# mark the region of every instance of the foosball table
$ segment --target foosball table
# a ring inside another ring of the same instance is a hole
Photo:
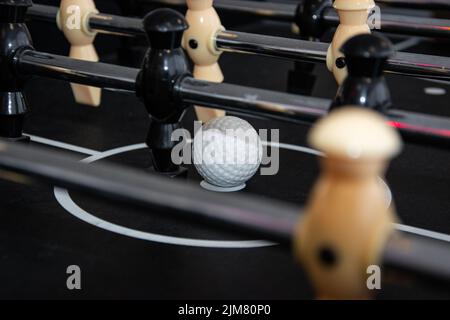
[[[0,0],[0,94],[0,217],[0,299],[230,299],[274,300],[285,299],[450,299],[450,8],[446,1],[301,0],[286,2],[226,0],[138,0],[120,1],[64,0],[58,1]]]

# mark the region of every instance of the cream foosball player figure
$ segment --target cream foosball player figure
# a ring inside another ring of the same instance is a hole
[[[337,11],[340,19],[340,23],[337,29],[327,54],[327,66],[330,71],[333,72],[335,78],[339,85],[341,85],[347,76],[347,70],[343,54],[339,51],[344,43],[351,38],[359,34],[369,33],[371,32],[367,22],[370,12],[375,6],[374,0],[336,0],[333,6]]]
[[[213,0],[187,0],[188,10],[186,14],[186,19],[189,25],[189,29],[185,32],[183,40],[183,46],[195,64],[194,71],[194,78],[218,83],[223,82],[224,78],[218,62],[221,52],[215,46],[215,35],[220,31],[224,30],[219,17],[213,6]],[[225,116],[225,111],[204,108],[196,106],[196,112],[199,119],[205,123],[214,118]]]
[[[99,13],[95,5],[92,0],[62,0],[57,19],[58,26],[63,32],[65,36],[71,45],[70,52],[70,57],[75,59],[98,62],[99,60],[96,50],[93,44],[96,36],[96,32],[92,31],[89,26],[89,19],[91,15]],[[76,84],[71,84],[75,99],[77,103],[93,106],[99,106],[101,102],[101,89],[94,87]]]
[[[369,298],[370,294],[367,286],[368,270],[369,266],[379,266],[381,253],[392,232],[396,216],[392,205],[387,209],[385,189],[379,184],[379,176],[383,175],[389,159],[398,154],[401,149],[401,139],[396,130],[389,126],[385,119],[373,111],[354,107],[345,107],[331,113],[317,124],[309,136],[310,144],[326,154],[322,161],[322,173],[313,191],[306,208],[306,214],[299,225],[296,246],[299,256],[314,284],[319,299],[352,299]]]

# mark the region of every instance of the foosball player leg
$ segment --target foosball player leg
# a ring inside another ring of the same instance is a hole
[[[314,74],[314,65],[312,64],[301,62],[295,62],[294,69],[289,71],[288,78],[288,92],[295,94],[306,95],[311,95],[316,81],[316,77]]]
[[[24,96],[21,92],[1,92],[0,111],[0,137],[14,142],[28,142],[30,137],[23,135],[23,128],[26,115],[28,111],[27,103]]]
[[[294,29],[298,31],[301,39],[314,41],[321,39],[328,28],[324,25],[322,17],[324,10],[332,6],[332,0],[304,0],[297,6],[296,17],[294,23]],[[314,64],[302,62],[295,62],[294,69],[289,71],[288,80],[288,91],[292,93],[304,95],[311,95],[316,81],[316,77],[314,74]]]
[[[174,164],[172,157],[172,149],[180,142],[176,141],[172,141],[172,134],[177,130],[182,128],[180,122],[172,122],[166,123],[153,120],[151,122],[146,144],[150,149],[152,165],[152,169],[160,174],[173,178],[178,177],[187,177],[187,169],[182,166]]]

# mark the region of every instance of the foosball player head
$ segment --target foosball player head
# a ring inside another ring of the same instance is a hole
[[[394,53],[394,49],[390,40],[383,36],[378,34],[362,34],[352,38],[345,43],[340,51],[345,55],[345,59],[348,70],[348,76],[338,91],[332,107],[332,109],[348,105],[355,105],[365,107],[385,114],[392,105],[391,97],[389,89],[383,73],[387,61]]]
[[[99,13],[93,0],[62,0],[57,18],[57,24],[60,30],[62,30],[65,36],[71,45],[69,56],[74,59],[97,62],[100,61],[93,43],[97,33],[91,30],[89,24],[89,20],[92,15]],[[71,86],[76,102],[82,104],[92,106],[99,106],[101,103],[101,88],[77,84],[71,84]]]
[[[0,138],[6,139],[10,141],[29,141],[29,137],[23,135],[23,126],[26,114],[28,113],[28,108],[26,100],[23,94],[24,85],[28,77],[21,77],[17,75],[11,70],[10,63],[11,58],[20,48],[32,48],[32,42],[27,28],[25,24],[25,19],[27,10],[32,4],[32,0],[19,0],[15,1],[5,0],[0,0],[0,34],[1,32],[0,42]]]
[[[172,150],[179,142],[171,140],[174,131],[181,128],[180,120],[186,107],[174,95],[173,88],[177,80],[181,77],[189,74],[189,64],[181,45],[183,33],[188,27],[184,17],[179,13],[170,9],[157,9],[148,14],[144,19],[144,27],[150,43],[150,47],[145,56],[140,74],[137,80],[137,94],[144,103],[151,118],[151,122],[147,140],[147,144],[151,151],[153,169],[161,174],[171,176],[183,176],[186,172],[185,168],[174,164],[172,160]]]
[[[390,127],[385,119],[374,111],[353,107],[347,107],[335,111],[318,123],[312,130],[309,137],[310,144],[327,155],[322,160],[322,173],[313,190],[306,209],[304,218],[300,222],[296,232],[295,247],[296,253],[305,267],[315,288],[318,299],[367,299],[371,297],[371,293],[367,286],[369,266],[380,266],[383,249],[393,230],[393,222],[397,222],[393,207],[386,208],[385,189],[379,184],[379,176],[383,175],[389,160],[400,152],[402,143],[398,133]]]

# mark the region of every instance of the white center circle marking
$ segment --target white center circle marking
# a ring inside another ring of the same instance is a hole
[[[169,236],[141,231],[129,228],[109,222],[99,218],[83,209],[72,200],[68,190],[55,187],[54,194],[57,201],[65,210],[75,217],[91,225],[114,233],[137,239],[171,245],[197,247],[210,248],[233,249],[257,248],[273,246],[278,244],[272,242],[261,240],[235,241],[209,240],[195,239]],[[115,155],[147,148],[146,144],[142,143],[109,150],[104,152],[100,152],[82,160],[85,163],[92,163]],[[323,155],[319,152],[310,148],[287,144],[264,142],[263,145],[288,150],[300,152],[317,156]]]

